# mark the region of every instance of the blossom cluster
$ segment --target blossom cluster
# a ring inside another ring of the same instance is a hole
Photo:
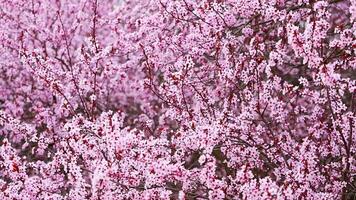
[[[0,0],[0,199],[19,200],[45,199],[50,200],[111,199],[207,199],[304,200],[355,199],[356,193],[356,1],[350,0],[121,0]]]

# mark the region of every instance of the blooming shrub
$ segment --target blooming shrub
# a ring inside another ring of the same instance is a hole
[[[355,0],[200,0],[131,0],[125,1],[101,0],[0,0],[0,199],[109,199],[287,199],[353,199],[356,195],[356,84],[355,33],[356,5]]]

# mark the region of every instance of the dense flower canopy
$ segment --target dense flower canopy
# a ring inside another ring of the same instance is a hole
[[[307,200],[352,199],[356,197],[356,39],[356,0],[127,0],[118,2],[114,0],[0,0],[0,200],[62,199],[78,200],[83,199],[198,199]]]

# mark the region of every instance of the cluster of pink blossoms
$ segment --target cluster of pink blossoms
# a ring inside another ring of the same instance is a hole
[[[356,0],[129,0],[0,0],[0,199],[9,200],[80,200],[153,199],[272,200],[306,200],[355,199],[356,193]]]

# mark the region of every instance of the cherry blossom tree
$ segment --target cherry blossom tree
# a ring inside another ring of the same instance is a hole
[[[127,0],[118,2],[113,0],[0,0],[0,199],[49,199],[108,199],[247,199],[309,200],[352,199],[356,198],[356,51],[356,0],[346,0]]]

